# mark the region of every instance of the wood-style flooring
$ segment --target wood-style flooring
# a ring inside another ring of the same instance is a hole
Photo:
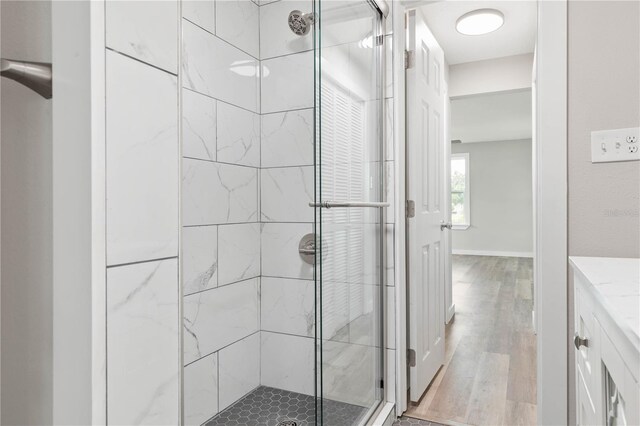
[[[532,326],[532,259],[501,257],[454,255],[453,260],[453,299],[456,311],[454,319],[446,328],[446,348],[445,363],[419,402],[410,406],[406,416],[453,425],[536,425],[536,338]]]

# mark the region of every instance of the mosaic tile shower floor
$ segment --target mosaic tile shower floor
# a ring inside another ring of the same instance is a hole
[[[220,413],[209,421],[205,426],[277,426],[280,422],[293,421],[289,426],[310,426],[315,425],[315,397],[279,389],[261,386],[237,402]],[[330,426],[347,426],[356,425],[367,412],[367,408],[355,405],[328,400],[324,400],[324,418],[323,425]]]

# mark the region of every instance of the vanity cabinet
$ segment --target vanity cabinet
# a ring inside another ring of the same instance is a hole
[[[574,285],[574,316],[575,334],[571,340],[575,358],[576,402],[576,421],[578,425],[640,425],[640,341],[638,334],[640,323],[640,259],[575,258],[569,259],[573,269]]]

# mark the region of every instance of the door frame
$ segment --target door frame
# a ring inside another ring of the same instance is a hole
[[[534,183],[535,247],[534,277],[536,290],[537,370],[537,424],[566,424],[568,420],[568,374],[567,219],[567,0],[550,1],[538,0],[537,51],[535,70],[537,95],[535,113],[537,120],[535,130],[537,142],[534,149],[533,179]],[[408,349],[406,237],[406,182],[398,178],[396,185],[397,216],[396,225],[399,232],[395,233],[396,260],[395,281],[399,283],[396,296],[396,334],[397,338],[396,381],[396,413],[400,416],[408,407],[407,388],[408,384],[406,355]],[[393,38],[394,102],[394,140],[406,141],[405,88],[404,54],[406,39],[406,31],[396,31]],[[406,10],[426,4],[431,1],[402,0],[394,3],[394,28],[404,29]],[[406,176],[405,144],[395,143],[396,176]]]

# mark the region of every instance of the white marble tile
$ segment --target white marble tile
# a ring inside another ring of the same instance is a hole
[[[199,226],[195,227],[187,227],[183,228],[182,239],[183,250],[182,251],[183,273],[183,293],[186,295],[211,288],[216,287],[218,279],[218,231],[216,226]]]
[[[177,91],[177,82],[174,76],[111,51],[106,52],[106,180],[107,264],[111,265],[178,255],[178,199],[179,177],[178,157],[179,153]]]
[[[296,109],[311,108],[314,103],[314,53],[310,51],[262,61],[261,101],[262,113],[278,112]]]
[[[299,242],[304,235],[313,232],[313,224],[298,224],[264,223],[262,226],[262,235],[261,239],[262,249],[262,276],[282,277],[308,279],[313,279],[313,270],[314,266],[303,262],[298,251]]]
[[[308,205],[314,200],[314,166],[300,167],[261,169],[261,218],[263,222],[314,222],[314,209]]]
[[[358,43],[340,44],[332,46],[323,46],[322,59],[322,75],[323,85],[337,93],[352,99],[355,106],[358,101],[365,101],[365,109],[368,102],[378,100],[378,94],[376,90],[376,74],[374,70],[376,59],[371,49],[362,49]],[[373,123],[365,123],[363,118],[363,125],[369,124],[370,128]]]
[[[107,360],[108,370],[107,383],[108,393],[107,414],[111,425],[143,425],[178,424],[180,387],[178,378],[180,341],[179,334],[178,291],[178,273],[177,258],[162,261],[142,263],[107,269]]]
[[[219,102],[217,109],[217,157],[220,162],[260,167],[260,115],[241,108],[225,103]],[[249,0],[241,0],[246,1],[253,3]]]
[[[183,168],[182,218],[184,226],[248,222],[257,219],[257,203],[258,197],[257,170],[249,167],[237,166],[190,159],[183,159]]]
[[[106,45],[110,48],[176,74],[178,69],[178,1],[174,0],[164,1],[105,1],[106,25]]]
[[[376,25],[376,13],[368,2],[352,1],[325,1],[319,5],[320,15],[325,17],[321,33],[321,44],[323,48],[333,46],[350,44],[356,46],[362,51],[365,47],[370,51],[374,44],[372,38],[374,29]],[[340,18],[334,19],[326,19],[334,16]]]
[[[224,409],[260,385],[260,333],[257,332],[219,351],[220,371],[220,410]]]
[[[313,120],[313,109],[304,109],[279,113],[267,114],[262,116],[261,163],[262,167],[304,166],[313,164]]]
[[[184,317],[184,363],[187,364],[204,356],[212,353],[257,331],[259,327],[258,279],[253,279],[229,285],[223,286],[184,297],[183,311]]]
[[[200,426],[212,417],[217,414],[219,410],[218,403],[218,384],[219,380],[218,373],[218,353],[214,353],[195,362],[184,367],[184,411],[185,425],[192,426]]]
[[[315,285],[313,280],[304,280],[263,277],[261,281],[261,330],[270,331],[309,337],[314,337],[315,309]]]
[[[212,33],[215,34],[215,0],[182,0],[182,13],[183,17]]]
[[[216,35],[219,37],[251,55],[255,58],[259,58],[259,50],[260,44],[259,35],[260,15],[259,6],[252,1],[248,0],[226,0],[216,2]]]
[[[315,350],[314,339],[306,337],[301,337],[261,331],[261,385],[309,395],[314,395],[314,354]]]
[[[183,27],[183,86],[215,98],[253,111],[258,112],[258,86],[259,62],[251,56],[189,22],[185,21]]]
[[[183,88],[183,148],[182,155],[185,157],[196,158],[214,161],[216,160],[216,103],[215,99],[209,97]]]
[[[337,281],[331,278],[327,278],[323,276],[322,289],[324,306],[331,306],[331,310],[324,311],[322,315],[322,332],[325,339],[340,340],[344,340],[348,341],[350,337],[349,330],[350,302],[350,291],[349,284],[342,281]],[[327,260],[324,264],[323,274],[327,272],[328,277],[333,275],[331,271],[333,264]],[[346,260],[347,255],[343,256]]]
[[[362,406],[371,406],[375,399],[376,380],[378,376],[378,364],[376,358],[379,347],[333,341],[324,341],[322,349],[323,361],[323,393],[325,398]]]
[[[257,222],[248,224],[242,224],[222,225],[218,227],[219,255],[219,285],[222,285],[260,276],[260,226]]]
[[[302,37],[295,34],[291,31],[288,25],[283,25],[283,23],[287,23],[289,14],[293,10],[299,10],[305,12],[311,12],[313,8],[312,0],[290,0],[269,4],[260,8],[260,60],[311,50],[313,49],[313,36],[311,32],[306,36]]]

